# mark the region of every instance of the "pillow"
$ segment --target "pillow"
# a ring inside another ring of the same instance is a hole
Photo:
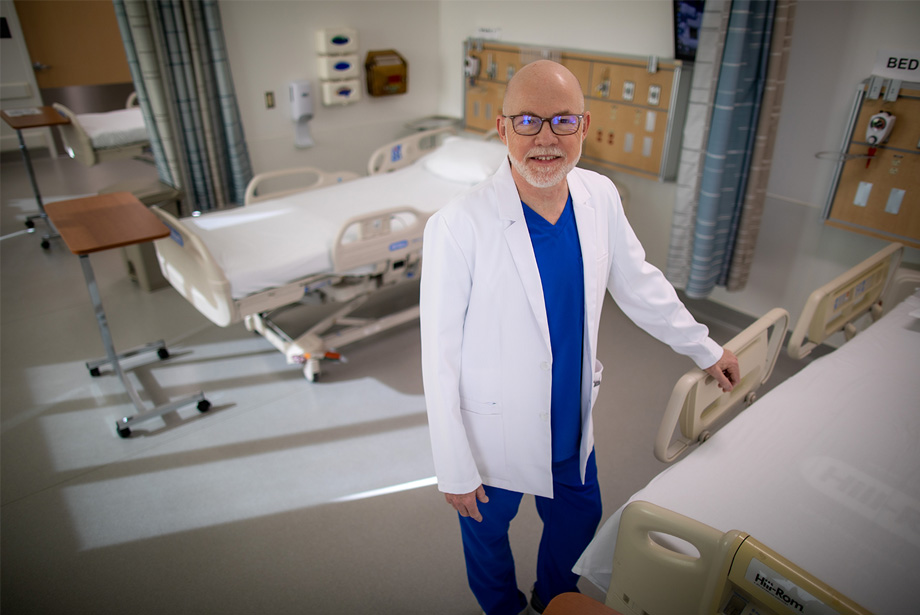
[[[476,184],[491,176],[506,158],[507,154],[506,146],[499,142],[489,142],[451,136],[446,139],[441,147],[427,156],[423,161],[425,168],[432,173],[442,178],[462,183]]]

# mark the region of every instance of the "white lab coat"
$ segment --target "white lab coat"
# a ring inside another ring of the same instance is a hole
[[[435,468],[440,491],[457,494],[470,493],[481,484],[552,498],[552,459],[550,419],[552,351],[541,281],[521,203],[507,162],[488,180],[453,201],[430,218],[424,234],[420,307],[423,379]],[[594,444],[592,410],[601,380],[602,366],[596,359],[599,326],[605,288],[631,320],[676,351],[691,357],[701,369],[717,363],[723,349],[708,337],[708,329],[694,320],[659,270],[645,262],[645,253],[628,223],[618,194],[609,178],[577,167],[567,176],[584,263],[585,319],[582,389],[582,437],[580,453],[582,478]]]

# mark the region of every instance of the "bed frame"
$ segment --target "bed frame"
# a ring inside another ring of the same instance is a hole
[[[740,407],[746,407],[755,401],[757,391],[770,377],[784,342],[789,320],[789,312],[780,308],[774,308],[724,345],[738,357],[741,380],[730,393],[722,392],[714,378],[701,369],[694,369],[686,373],[676,384],[665,410],[654,445],[655,457],[666,463],[671,463],[696,443],[706,442],[717,425],[728,418],[729,413]]]
[[[697,521],[648,502],[634,501],[625,507],[619,525],[610,586],[605,604],[627,615],[711,615],[717,613],[759,613],[763,615],[785,615],[834,612],[840,615],[870,615],[868,611],[744,532],[734,530],[724,533]],[[693,549],[682,547],[689,543]]]
[[[893,242],[872,256],[811,293],[790,338],[787,352],[793,359],[801,359],[808,355],[813,349],[834,334],[842,331],[848,340],[853,338],[857,332],[856,321],[869,313],[874,323],[883,313],[882,300],[900,264],[903,253],[903,245]]]
[[[417,279],[420,272],[422,238],[428,215],[409,207],[391,208],[352,218],[341,227],[332,249],[333,272],[308,276],[280,287],[268,289],[236,300],[231,295],[229,282],[205,244],[167,211],[154,207],[153,211],[171,231],[171,237],[154,243],[161,269],[173,287],[214,323],[224,327],[243,320],[247,329],[259,333],[286,356],[288,363],[302,365],[305,378],[314,382],[320,375],[322,362],[342,360],[338,348],[418,318],[418,304],[377,318],[358,318],[353,314],[382,288]],[[267,172],[254,177],[246,191],[246,204],[357,179],[353,172],[327,173],[314,168]],[[376,150],[369,165],[378,173],[389,172],[410,164],[439,145],[443,138],[456,132],[451,127],[414,134]],[[341,303],[342,307],[295,338],[285,332],[272,320],[282,309],[302,302]],[[262,194],[260,185],[279,178],[300,179],[300,186]],[[390,225],[396,217],[411,224]],[[357,235],[357,240],[344,241]]]
[[[100,163],[122,158],[133,158],[144,157],[145,149],[149,147],[149,140],[116,147],[100,148],[94,148],[91,139],[82,126],[77,114],[67,107],[59,103],[53,103],[52,106],[63,116],[70,120],[70,124],[63,124],[58,126],[66,149],[71,157],[90,167]],[[136,107],[136,94],[132,93],[127,100],[126,108]]]

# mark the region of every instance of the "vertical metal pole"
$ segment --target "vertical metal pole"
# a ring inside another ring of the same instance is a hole
[[[123,384],[128,394],[138,411],[143,410],[143,405],[136,391],[127,379],[121,367],[116,353],[104,310],[102,305],[101,298],[88,255],[82,253],[79,257],[99,328],[107,357]]]
[[[36,200],[42,217],[47,219],[43,205],[43,202],[39,190],[32,165],[30,156],[23,137],[21,130],[16,130],[19,142],[19,146],[27,171]]]
[[[48,240],[60,236],[57,230],[45,211],[42,198],[40,194],[30,156],[23,137],[21,129],[16,130],[19,142],[19,146],[26,168],[40,213],[39,215],[27,216],[27,227],[31,227],[30,221],[36,218],[41,218],[48,226],[51,232],[43,237],[42,247],[46,249],[49,245]]]

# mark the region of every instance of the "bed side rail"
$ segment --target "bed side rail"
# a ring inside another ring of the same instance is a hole
[[[648,502],[634,500],[624,508],[618,528],[611,579],[605,604],[627,615],[637,614],[662,615],[668,614],[705,615],[720,612],[716,603],[721,596],[731,557],[746,536],[738,532],[723,533],[707,525]],[[696,551],[692,555],[683,551]]]
[[[377,149],[371,154],[368,164],[368,175],[391,172],[410,165],[421,157],[434,149],[448,136],[457,134],[456,128],[448,126],[414,134],[392,142]]]
[[[98,162],[97,157],[90,138],[83,128],[75,113],[67,107],[59,103],[53,103],[52,107],[69,120],[69,124],[57,125],[64,144],[70,157],[75,159],[89,167],[94,165]]]
[[[627,615],[709,614],[741,611],[746,605],[757,605],[753,612],[788,613],[837,613],[841,615],[869,615],[869,611],[745,532],[737,530],[723,532],[691,518],[648,502],[638,500],[630,503],[623,510],[618,528],[611,580],[605,604]]]
[[[872,256],[811,293],[791,335],[787,351],[791,358],[803,359],[818,345],[837,332],[843,331],[849,341],[856,333],[855,321],[869,312],[874,321],[882,315],[882,307],[880,301],[890,280],[899,266],[903,253],[903,245],[892,243]]]
[[[230,294],[230,284],[223,272],[201,239],[180,222],[180,220],[164,210],[155,206],[150,208],[170,230],[170,237],[159,240],[154,242],[158,260],[163,275],[178,292],[211,321],[223,327],[241,320],[238,307]]]
[[[273,198],[277,198],[311,190],[325,186],[350,181],[359,177],[357,173],[347,171],[329,172],[313,167],[299,167],[265,172],[254,176],[247,187],[244,199],[244,205],[249,205]],[[296,179],[299,185],[295,187],[269,191],[264,188],[260,191],[261,185],[273,180],[278,180],[283,178]]]
[[[656,457],[666,463],[671,463],[695,443],[705,441],[711,434],[711,430],[730,412],[742,405],[746,407],[755,401],[757,391],[770,377],[784,342],[789,320],[789,313],[781,308],[774,308],[724,345],[738,357],[741,380],[729,394],[722,392],[715,380],[703,370],[694,368],[679,379],[672,392],[656,436],[654,451]]]
[[[334,271],[338,274],[345,274],[369,266],[379,268],[397,263],[406,266],[413,263],[420,258],[424,228],[429,215],[407,206],[383,210],[360,216],[353,217],[342,226],[336,238],[332,252]]]

